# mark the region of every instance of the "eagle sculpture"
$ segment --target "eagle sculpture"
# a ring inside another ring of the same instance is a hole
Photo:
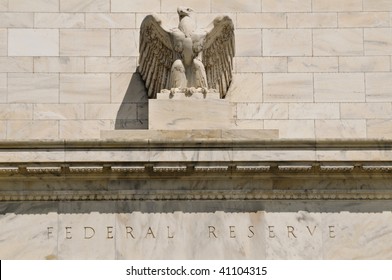
[[[224,98],[232,81],[233,59],[235,52],[234,26],[232,20],[227,16],[217,16],[210,25],[203,29],[197,29],[193,9],[185,7],[178,7],[179,23],[178,28],[168,28],[158,15],[149,15],[142,21],[140,32],[140,42],[139,71],[145,83],[149,98],[156,98],[157,93],[167,89],[173,94],[179,90],[191,94],[197,90],[201,90],[204,95],[211,90],[220,92],[220,98]]]

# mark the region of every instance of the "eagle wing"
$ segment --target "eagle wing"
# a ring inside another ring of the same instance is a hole
[[[205,67],[208,85],[208,87],[219,90],[221,98],[224,98],[227,92],[232,80],[233,62],[233,58],[235,54],[235,45],[234,26],[232,20],[227,16],[221,16],[214,19],[214,20],[206,29],[207,34],[206,35],[203,47],[202,61]]]
[[[156,98],[156,94],[163,89],[167,88],[172,64],[176,57],[176,53],[174,50],[173,42],[170,29],[164,26],[160,17],[156,15],[149,15],[142,21],[140,32],[140,41],[139,50],[140,54],[139,59],[139,71],[145,83],[148,93],[149,98]]]

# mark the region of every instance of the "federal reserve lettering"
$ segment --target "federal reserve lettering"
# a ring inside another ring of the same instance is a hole
[[[209,239],[225,239],[223,238],[234,239],[239,238],[253,239],[263,235],[270,239],[281,238],[297,239],[298,238],[311,238],[318,234],[324,232],[329,239],[334,239],[338,235],[339,229],[334,225],[321,226],[317,225],[303,225],[299,226],[287,225],[282,226],[268,225],[263,227],[251,225],[243,227],[232,225],[226,227],[213,225],[209,225],[198,229],[200,232],[199,236]],[[175,239],[176,235],[180,235],[181,227],[176,227],[168,225],[163,227],[146,226],[144,227],[137,227],[129,225],[120,227],[107,226],[94,227],[90,226],[66,226],[57,229],[49,225],[46,231],[47,235],[47,239],[55,238],[55,232],[61,237],[62,235],[64,239],[83,239],[87,240],[95,238],[108,239],[106,240],[114,239],[116,235],[120,235],[124,238],[132,240],[141,239],[149,239],[153,240],[158,238]],[[184,233],[190,235],[196,231],[188,231]]]

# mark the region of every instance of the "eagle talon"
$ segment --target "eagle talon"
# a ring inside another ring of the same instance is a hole
[[[190,87],[192,88],[186,88],[185,92],[185,96],[190,97],[188,96],[192,96],[196,91],[196,88],[194,87]]]

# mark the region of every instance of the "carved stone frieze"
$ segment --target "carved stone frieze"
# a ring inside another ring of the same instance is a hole
[[[186,138],[176,141],[160,141],[156,139],[145,141],[135,141],[110,140],[91,142],[76,141],[72,142],[39,142],[26,144],[22,142],[10,142],[0,143],[0,201],[31,200],[144,200],[148,199],[167,200],[229,200],[233,199],[254,200],[292,199],[307,200],[315,199],[336,200],[342,199],[375,200],[392,199],[392,188],[390,184],[392,177],[392,142],[347,141],[315,142],[301,141],[250,139],[231,140],[223,139],[193,139]],[[19,151],[23,152],[26,162],[20,162]],[[9,149],[13,150],[12,156],[7,157]]]
[[[112,172],[119,173],[140,173],[145,171],[145,166],[112,166],[111,168]]]
[[[61,172],[61,168],[60,166],[54,167],[38,166],[40,167],[33,166],[31,167],[27,167],[26,169],[28,173],[40,174],[51,173],[59,173]]]

